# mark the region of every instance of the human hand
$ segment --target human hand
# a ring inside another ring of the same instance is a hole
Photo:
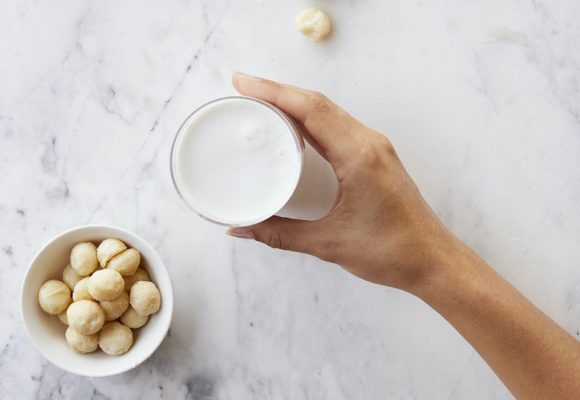
[[[249,227],[233,228],[227,232],[232,236],[255,239],[272,247],[311,254],[325,260],[338,264],[350,272],[368,281],[412,291],[420,284],[430,279],[431,272],[444,263],[445,257],[461,244],[441,223],[424,200],[416,186],[406,171],[391,144],[383,135],[365,126],[329,100],[322,94],[239,73],[233,75],[233,84],[241,94],[259,98],[273,104],[294,118],[307,141],[332,165],[338,181],[339,188],[335,205],[324,218],[314,221],[297,220],[274,216],[263,222]]]
[[[337,264],[365,280],[402,289],[417,295],[447,319],[476,349],[517,398],[552,399],[579,399],[580,347],[576,340],[547,317],[504,280],[470,249],[445,228],[424,200],[402,164],[391,144],[384,136],[363,125],[321,94],[237,73],[233,77],[233,84],[240,93],[268,101],[286,112],[296,120],[305,138],[331,163],[340,186],[335,205],[325,217],[314,222],[274,217],[254,226],[231,229],[228,233],[234,236],[255,239],[273,247],[307,253]]]

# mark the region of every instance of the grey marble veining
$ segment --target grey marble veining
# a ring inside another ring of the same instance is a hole
[[[389,135],[422,191],[442,219],[528,297],[573,334],[580,337],[580,21],[580,3],[532,0],[516,2],[415,1],[407,2],[324,0],[275,2],[222,0],[178,2],[129,1],[119,2],[64,1],[42,2],[7,0],[0,8],[0,399],[115,399],[119,398],[276,399],[508,399],[512,397],[472,348],[440,317],[419,300],[399,291],[369,284],[310,256],[279,252],[251,242],[232,240],[223,230],[196,217],[180,201],[172,187],[167,163],[173,134],[193,108],[212,98],[234,93],[229,82],[232,71],[241,70],[323,91],[367,124]],[[175,284],[176,313],[168,338],[147,362],[130,372],[112,378],[90,379],[67,374],[45,361],[26,338],[18,311],[19,285],[29,261],[44,242],[71,226],[101,222],[125,227],[143,236],[161,253]],[[336,26],[332,39],[314,45],[295,32],[291,21],[301,9],[315,4],[328,12]]]

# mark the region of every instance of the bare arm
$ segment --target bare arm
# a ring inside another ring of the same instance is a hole
[[[446,229],[423,199],[419,191],[405,170],[390,142],[382,135],[364,126],[321,94],[241,74],[234,74],[233,83],[240,93],[269,101],[293,116],[301,127],[305,137],[333,167],[339,183],[339,192],[335,206],[328,215],[317,221],[304,221],[273,217],[257,225],[229,230],[231,235],[244,238],[252,238],[277,248],[308,253],[337,264],[355,275],[372,282],[403,289],[421,298],[451,323],[476,349],[516,397],[522,399],[580,399],[580,344],[533,305],[489,267],[482,259]]]
[[[580,399],[580,344],[532,304],[474,253],[458,242],[459,249],[442,264],[441,270],[426,283],[412,291],[441,314],[446,319],[472,344],[517,399]]]

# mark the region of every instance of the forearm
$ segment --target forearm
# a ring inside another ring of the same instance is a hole
[[[444,317],[469,341],[516,397],[520,399],[580,399],[580,344],[526,299],[476,255],[462,244],[458,243],[453,252],[437,265],[426,281],[415,293]]]
[[[233,236],[256,239],[274,247],[308,253],[340,265],[355,275],[372,282],[404,289],[422,298],[447,319],[478,351],[517,397],[524,398],[555,399],[580,398],[580,347],[573,339],[530,303],[472,252],[444,229],[405,170],[391,143],[381,134],[366,127],[321,94],[238,73],[234,77],[234,84],[241,94],[257,97],[272,103],[292,116],[300,126],[307,140],[332,164],[339,186],[335,203],[328,215],[313,222],[275,217],[249,227],[233,228],[228,232]]]

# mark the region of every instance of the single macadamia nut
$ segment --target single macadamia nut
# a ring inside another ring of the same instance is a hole
[[[69,287],[71,291],[74,290],[75,285],[80,281],[83,277],[79,275],[74,271],[70,265],[67,265],[63,271],[63,280],[65,284]]]
[[[70,305],[67,311],[67,317],[69,326],[73,328],[78,332],[84,335],[91,335],[99,331],[103,326],[105,322],[105,314],[101,307],[95,302],[87,300],[80,300]]]
[[[120,319],[122,323],[130,328],[135,329],[139,328],[146,324],[150,316],[141,315],[135,311],[134,307],[129,307],[126,312],[122,315],[121,319]]]
[[[108,301],[102,301],[99,303],[105,314],[106,321],[111,321],[116,319],[120,317],[128,309],[129,305],[129,296],[124,290],[121,295],[117,299]]]
[[[120,296],[124,289],[124,281],[122,276],[116,270],[108,269],[104,269],[95,272],[89,279],[88,288],[90,295],[97,300],[101,301],[108,300],[114,300]]]
[[[72,297],[74,302],[81,300],[94,300],[94,299],[90,294],[88,290],[88,285],[90,277],[85,277],[79,281],[75,286],[74,288]]]
[[[125,353],[129,350],[133,343],[133,334],[130,328],[118,322],[108,322],[103,328],[99,336],[99,346],[104,352],[110,355],[120,355]]]
[[[140,253],[135,249],[131,248],[126,250],[112,258],[108,263],[107,266],[108,269],[112,269],[117,271],[123,276],[128,276],[134,274],[138,268],[140,263],[141,257]]]
[[[70,265],[77,274],[81,276],[88,276],[97,268],[98,264],[96,247],[93,243],[87,242],[76,244],[73,248],[70,255]]]
[[[63,324],[68,326],[67,312],[65,311],[57,315],[58,318]]]
[[[71,301],[71,296],[69,287],[64,282],[56,280],[49,280],[40,287],[38,294],[38,299],[41,309],[50,315],[56,315],[66,310]]]
[[[138,268],[134,274],[129,276],[125,276],[124,278],[125,282],[125,289],[128,293],[129,292],[134,284],[139,281],[150,281],[150,279],[149,275],[145,269],[143,268]]]
[[[97,249],[97,257],[100,265],[103,269],[107,265],[108,261],[128,248],[122,241],[112,238],[110,239],[106,239],[100,243]]]
[[[98,348],[99,342],[99,337],[97,334],[85,335],[80,333],[70,326],[66,331],[65,335],[67,342],[71,348],[75,351],[79,353],[89,353],[94,351]]]
[[[302,11],[295,19],[295,26],[297,30],[307,37],[316,42],[324,39],[331,33],[331,22],[327,15],[322,12],[321,10],[313,8],[309,8]]]
[[[130,292],[130,304],[136,311],[138,313],[145,316],[155,313],[159,310],[161,299],[159,291],[153,282],[143,281],[139,281],[134,284]]]

